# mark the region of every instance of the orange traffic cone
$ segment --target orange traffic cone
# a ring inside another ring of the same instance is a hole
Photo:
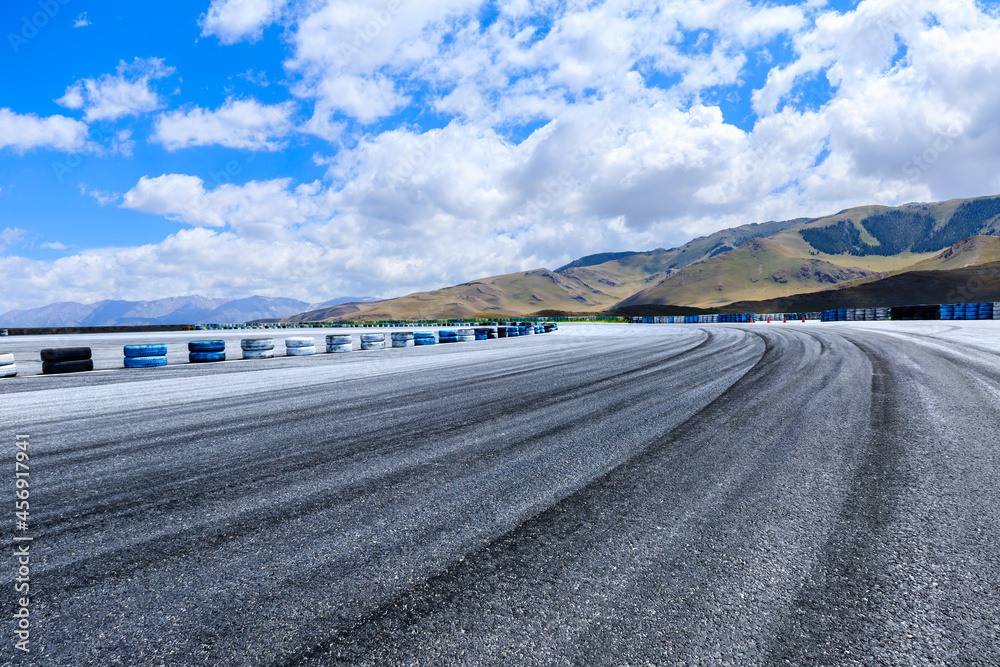
[[[787,323],[787,316],[783,316],[783,323]]]

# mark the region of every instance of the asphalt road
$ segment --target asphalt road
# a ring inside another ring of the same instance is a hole
[[[435,347],[130,371],[110,369],[123,337],[87,337],[106,371],[70,377],[29,376],[0,381],[3,506],[13,513],[14,433],[31,436],[32,655],[24,660],[5,636],[2,659],[16,664],[719,665],[1000,665],[1000,322],[878,323],[564,327],[554,334]],[[0,566],[6,610],[13,609],[14,558]],[[21,358],[48,339],[0,341]],[[193,336],[159,336],[177,346]]]

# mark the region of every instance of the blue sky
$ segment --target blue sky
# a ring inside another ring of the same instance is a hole
[[[677,245],[695,236],[745,222],[827,214],[851,205],[933,200],[1000,193],[1000,91],[981,82],[996,79],[1000,40],[997,4],[967,0],[769,1],[717,0],[495,1],[219,0],[99,4],[82,0],[14,0],[0,8],[0,234],[0,311],[64,300],[143,299],[194,293],[236,298],[256,293],[320,301],[342,295],[391,296],[500,273],[560,264],[587,253]]]

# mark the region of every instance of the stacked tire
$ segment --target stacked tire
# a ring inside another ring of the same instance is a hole
[[[415,346],[437,345],[437,339],[434,333],[430,331],[419,331],[414,333],[414,342]]]
[[[8,353],[0,354],[0,378],[13,377],[17,375],[17,368],[13,354]]]
[[[43,374],[58,374],[93,371],[92,349],[88,347],[77,347],[75,348],[49,348],[41,350],[40,354],[42,362],[42,368]]]
[[[394,348],[402,348],[415,346],[414,332],[395,332],[391,333],[391,346]]]
[[[440,343],[458,343],[458,332],[455,330],[440,330],[438,333],[438,339]]]
[[[225,341],[221,340],[203,340],[199,341],[189,341],[188,346],[190,363],[210,363],[226,361],[225,348]]]
[[[474,329],[458,329],[456,333],[457,333],[457,342],[474,342],[476,338]]]
[[[965,309],[965,315],[964,319],[969,320],[974,320],[979,319],[979,303],[971,303],[969,304],[965,304],[964,311]]]
[[[942,304],[940,307],[940,320],[950,320],[954,319],[955,308],[954,304]]]
[[[889,321],[891,314],[890,308],[886,307],[877,307],[875,310],[875,321]]]
[[[123,364],[125,368],[145,368],[162,367],[167,365],[167,346],[164,344],[144,344],[142,345],[126,345],[123,349],[124,357]]]
[[[994,316],[994,308],[992,302],[983,302],[978,304],[978,319],[983,320],[992,320]]]
[[[361,350],[378,350],[385,349],[385,335],[383,332],[378,334],[361,334]]]
[[[1000,320],[1000,302],[993,302],[993,313],[992,320]]]
[[[505,326],[498,326],[496,330],[497,336],[499,338],[508,338],[508,333],[509,327]]]
[[[353,344],[350,334],[332,334],[326,336],[326,349],[327,353],[348,353],[353,351]]]
[[[285,339],[286,356],[310,356],[316,353],[314,337],[290,337]]]
[[[274,347],[275,343],[273,338],[266,338],[262,339],[245,339],[241,341],[241,347],[243,359],[268,359],[274,357]]]
[[[490,329],[486,328],[476,328],[474,331],[476,341],[488,340],[489,338]]]

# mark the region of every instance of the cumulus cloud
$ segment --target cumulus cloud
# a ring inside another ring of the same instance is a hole
[[[215,36],[224,44],[233,44],[243,40],[255,41],[261,37],[264,28],[278,19],[286,0],[213,0],[207,12],[202,16],[200,22],[203,36]]]
[[[161,58],[136,58],[131,64],[121,60],[114,75],[106,74],[98,78],[89,78],[81,80],[67,88],[63,97],[55,101],[62,106],[76,110],[85,110],[85,121],[115,120],[124,116],[140,114],[156,110],[162,106],[161,98],[151,85],[153,81],[167,77],[174,73],[174,68],[166,66]]]
[[[218,145],[233,148],[276,151],[283,147],[284,143],[276,140],[289,134],[294,127],[290,117],[294,111],[294,104],[290,102],[273,105],[264,105],[252,99],[236,100],[230,98],[217,110],[207,110],[199,107],[171,112],[160,116],[155,123],[154,139],[170,150],[195,146]]]
[[[87,12],[82,12],[78,16],[74,22],[73,27],[76,28],[87,27],[93,24],[88,20],[87,16]]]
[[[34,114],[19,114],[8,108],[0,108],[0,149],[9,148],[20,153],[36,148],[49,148],[61,151],[77,151],[83,149],[86,143],[88,134],[88,126],[83,122],[60,115],[41,117]]]
[[[123,196],[123,208],[159,215],[196,226],[221,227],[227,226],[245,236],[273,239],[286,236],[289,229],[318,213],[319,202],[315,198],[318,188],[317,184],[304,184],[292,189],[291,178],[260,182],[252,181],[243,185],[225,183],[206,191],[204,180],[197,177],[181,174],[168,174],[156,177],[144,177]]]

